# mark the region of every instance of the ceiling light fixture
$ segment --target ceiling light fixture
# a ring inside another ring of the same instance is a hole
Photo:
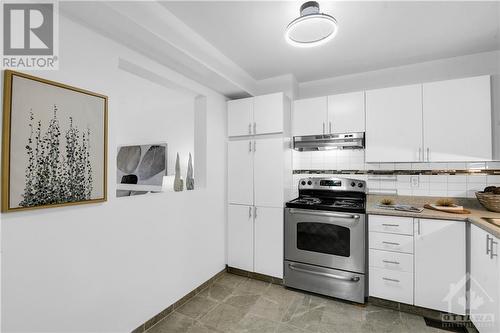
[[[314,47],[324,44],[335,37],[338,29],[337,21],[333,16],[319,12],[320,8],[318,2],[314,1],[308,1],[300,6],[300,16],[292,21],[287,27],[285,31],[285,38],[288,43],[294,46],[301,47]]]

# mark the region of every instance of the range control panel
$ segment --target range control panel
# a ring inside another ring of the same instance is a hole
[[[361,180],[352,179],[346,178],[330,178],[310,177],[300,179],[298,186],[299,190],[309,189],[314,190],[320,190],[343,191],[350,191],[361,192],[366,193],[366,182]]]

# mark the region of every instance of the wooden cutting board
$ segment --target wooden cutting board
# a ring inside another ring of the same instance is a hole
[[[435,208],[432,206],[428,204],[426,204],[425,203],[424,208],[437,211],[454,214],[468,214],[472,213],[468,210],[464,209],[460,211],[443,210]]]

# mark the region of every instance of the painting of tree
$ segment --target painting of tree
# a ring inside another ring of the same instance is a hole
[[[7,211],[106,201],[107,195],[106,181],[107,175],[107,97],[74,87],[12,71],[5,71],[6,93],[6,101],[4,111],[4,136],[8,142],[7,149],[2,151],[4,163],[1,176],[9,181],[2,182],[2,211]]]

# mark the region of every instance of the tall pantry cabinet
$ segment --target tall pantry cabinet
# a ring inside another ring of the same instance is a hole
[[[292,174],[291,165],[290,129],[290,101],[282,92],[261,96],[229,101],[227,106],[228,116],[228,217],[227,226],[228,248],[228,266],[279,278],[283,277],[283,213],[284,203],[290,199]]]

